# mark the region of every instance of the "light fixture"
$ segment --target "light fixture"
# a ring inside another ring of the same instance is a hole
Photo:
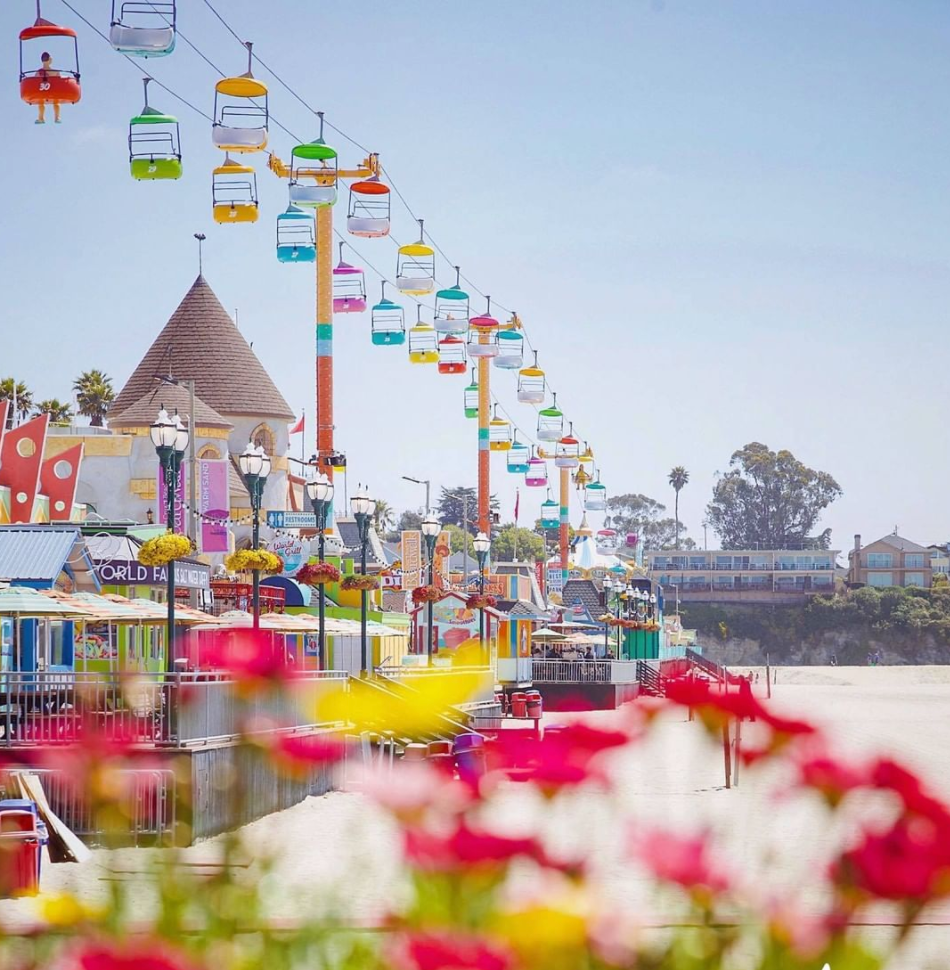
[[[253,443],[249,442],[245,449],[239,457],[239,466],[242,474],[246,477],[257,477],[261,475],[263,467],[263,454]]]
[[[354,516],[371,516],[375,513],[376,503],[369,495],[365,487],[351,499],[351,510]]]
[[[312,502],[328,502],[332,499],[334,491],[334,486],[331,480],[325,474],[319,473],[306,484],[308,496]]]
[[[157,449],[161,448],[168,449],[174,448],[177,431],[176,427],[163,406],[158,414],[156,421],[148,428],[153,446]]]
[[[420,527],[422,532],[425,536],[434,538],[438,536],[441,531],[442,527],[441,523],[436,519],[434,515],[430,514],[422,522]]]
[[[477,554],[487,554],[491,544],[489,537],[483,532],[479,532],[473,540],[473,547]]]
[[[176,413],[174,422],[175,434],[173,445],[174,449],[180,454],[183,454],[188,444],[189,438],[189,432],[182,422],[180,416]]]

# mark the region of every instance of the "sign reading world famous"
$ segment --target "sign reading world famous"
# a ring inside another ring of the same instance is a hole
[[[165,586],[168,578],[166,566],[156,567],[146,566],[136,561],[122,560],[104,560],[96,563],[96,571],[102,584],[120,586]],[[187,563],[178,561],[173,564],[176,585],[183,588],[210,589],[210,567],[200,563]]]

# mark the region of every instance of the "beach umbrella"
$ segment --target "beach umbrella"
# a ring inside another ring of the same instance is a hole
[[[568,638],[564,635],[548,628],[543,628],[531,634],[532,641],[553,642],[559,642],[566,641]]]

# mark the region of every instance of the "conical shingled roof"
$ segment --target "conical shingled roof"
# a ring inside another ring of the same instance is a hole
[[[156,419],[159,409],[164,407],[170,415],[178,411],[187,427],[190,407],[190,392],[180,385],[161,384],[153,380],[153,387],[143,397],[120,413],[113,413],[110,408],[109,428],[138,427],[152,424]],[[235,426],[199,398],[196,391],[195,400],[195,426],[200,427],[209,427],[231,429]]]
[[[196,396],[221,415],[249,415],[292,420],[295,415],[238,329],[204,278],[200,274],[110,407],[110,414],[119,415],[155,389],[155,375],[170,375],[177,379],[194,379],[196,386]]]

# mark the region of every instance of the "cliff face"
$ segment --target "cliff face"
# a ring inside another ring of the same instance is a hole
[[[900,636],[890,632],[885,635],[859,630],[842,630],[810,636],[793,644],[764,641],[748,638],[728,637],[724,640],[716,636],[700,633],[698,641],[707,657],[726,666],[764,665],[768,659],[775,665],[827,665],[835,654],[840,665],[865,665],[869,653],[879,653],[881,664],[950,664],[950,648],[942,640],[926,634],[921,636]]]

